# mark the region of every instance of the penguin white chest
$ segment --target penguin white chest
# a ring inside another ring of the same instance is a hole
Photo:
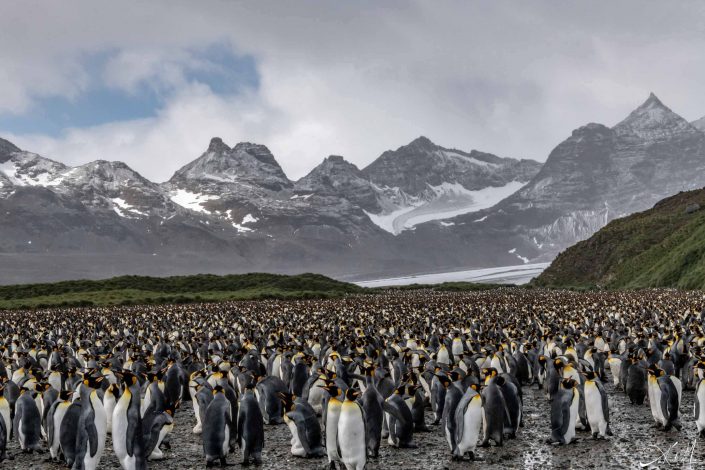
[[[585,385],[585,402],[587,415],[591,430],[593,434],[599,433],[600,436],[605,437],[606,435],[607,423],[604,417],[604,411],[602,408],[602,395],[594,382],[588,381]]]
[[[48,443],[49,445],[50,454],[52,458],[57,458],[59,454],[60,442],[60,434],[61,424],[68,409],[69,405],[65,403],[61,403],[55,408],[54,414],[51,418],[53,421],[53,434],[51,437],[51,442]]]
[[[573,389],[573,396],[570,407],[570,423],[567,431],[564,437],[565,443],[571,443],[575,436],[575,424],[578,418],[579,398],[579,393],[577,389]]]
[[[698,413],[696,413],[696,425],[699,433],[705,429],[705,380],[701,380],[697,386],[696,395]]]
[[[456,443],[460,456],[461,456],[468,452],[474,452],[477,444],[482,424],[482,403],[479,395],[472,398],[463,416],[463,420],[462,424],[463,428],[462,437],[459,442]]]
[[[301,442],[299,438],[298,431],[294,421],[290,419],[286,418],[285,420],[288,427],[290,431],[292,436],[291,441],[291,451],[292,455],[296,456],[305,457],[306,455],[305,451]]]
[[[107,431],[107,418],[103,404],[98,397],[97,392],[93,391],[90,395],[90,399],[94,412],[94,421],[97,433],[97,449],[95,454],[91,456],[90,449],[90,445],[84,459],[84,466],[86,470],[92,470],[96,469],[104,451],[105,442]]]
[[[340,456],[337,450],[337,436],[341,407],[341,403],[334,399],[329,400],[326,416],[326,423],[325,432],[327,455],[330,462],[340,461]]]
[[[341,459],[346,466],[348,470],[363,470],[366,464],[366,458],[367,452],[365,438],[365,425],[361,409],[356,403],[350,402],[345,402],[342,407],[338,424],[338,445],[340,449]]]
[[[122,462],[127,455],[127,449],[126,445],[128,421],[127,416],[127,410],[129,403],[129,399],[123,396],[116,404],[113,410],[112,425],[112,438],[114,451],[118,459]]]
[[[667,421],[663,413],[661,406],[661,395],[662,393],[658,381],[654,377],[650,376],[648,380],[648,391],[650,406],[654,420],[662,425],[666,425]]]

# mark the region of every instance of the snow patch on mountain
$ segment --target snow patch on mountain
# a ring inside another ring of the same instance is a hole
[[[488,162],[474,158],[472,156],[448,150],[440,150],[440,154],[441,154],[447,158],[454,158],[461,159],[465,161],[481,167],[488,168],[499,168],[501,165],[494,163]]]
[[[195,211],[210,214],[210,211],[206,209],[203,205],[205,203],[212,200],[217,200],[221,198],[218,196],[199,193],[195,193],[182,189],[177,189],[169,194],[171,201],[185,208]]]
[[[513,181],[503,186],[486,188],[472,191],[467,189],[458,183],[443,183],[437,186],[429,186],[429,190],[424,195],[417,197],[406,195],[396,205],[378,214],[373,214],[365,211],[370,220],[385,231],[397,235],[406,230],[412,229],[419,224],[436,220],[443,220],[489,208],[515,192],[525,184],[518,181]],[[392,191],[401,194],[396,188],[385,188],[386,192]]]
[[[232,226],[239,232],[253,232],[254,230],[253,228],[244,226],[247,224],[256,223],[259,219],[248,213],[249,214],[245,215],[240,223],[233,221]],[[233,218],[232,209],[228,209],[225,213],[228,219],[232,220]]]
[[[60,185],[64,178],[64,174],[55,170],[57,169],[49,164],[44,164],[43,160],[35,155],[28,156],[27,158],[20,158],[25,155],[21,155],[16,160],[13,158],[0,165],[0,170],[13,185],[20,186],[42,186],[47,187]],[[29,172],[23,169],[23,164],[25,160],[29,161],[32,157],[36,159]]]
[[[120,217],[127,218],[139,218],[134,216],[130,214],[135,214],[141,216],[148,216],[148,214],[144,212],[137,209],[131,205],[127,203],[124,199],[120,198],[113,198],[110,200],[114,203],[113,209]]]
[[[513,254],[523,261],[524,264],[528,264],[530,261],[529,259],[525,257],[518,254],[516,248],[513,248],[509,250],[508,251],[509,254]]]

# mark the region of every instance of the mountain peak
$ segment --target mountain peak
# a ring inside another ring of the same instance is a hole
[[[10,142],[4,139],[0,138],[0,163],[4,163],[9,157],[11,153],[18,152],[21,150]]]
[[[176,172],[172,180],[206,181],[212,183],[233,183],[237,181],[252,183],[265,188],[278,191],[285,187],[289,187],[291,183],[287,178],[277,161],[266,146],[247,142],[238,143],[231,150],[219,137],[214,137],[210,142],[208,150],[197,159],[186,165]]]
[[[416,148],[433,149],[437,147],[430,139],[424,136],[420,136],[415,139],[405,146],[403,147]]]
[[[231,148],[226,145],[220,137],[213,137],[209,143],[208,152],[216,152],[221,153],[230,152]]]
[[[641,107],[650,106],[648,107],[658,106],[665,107],[665,106],[659,98],[652,92],[650,92],[649,96],[645,102],[643,103]]]
[[[664,104],[654,93],[650,93],[646,101],[628,115],[629,116],[619,123],[613,129],[620,135],[626,135],[630,134],[648,140],[661,140],[665,138],[669,138],[675,135],[690,133],[695,129],[683,118],[674,112]]]

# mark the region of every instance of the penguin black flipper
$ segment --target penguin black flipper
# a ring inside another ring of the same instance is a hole
[[[126,448],[128,456],[134,456],[134,449],[135,439],[137,435],[137,424],[142,422],[139,406],[133,406],[131,402],[127,412],[128,424],[126,433],[128,437],[126,440]],[[134,394],[130,399],[131,401],[135,399]],[[97,433],[96,435],[96,443],[97,441]],[[93,426],[94,430],[95,426]]]
[[[604,417],[605,421],[609,424],[609,407],[607,394],[604,389],[604,387],[600,381],[594,381],[601,395],[601,403]]]
[[[398,404],[394,402],[390,402],[389,400],[384,400],[382,403],[382,408],[396,419],[400,421],[405,426],[409,426],[412,424],[409,420],[407,415],[400,409]],[[405,407],[406,403],[401,402]]]
[[[53,403],[49,409],[47,423],[47,432],[49,447],[54,441],[54,435],[55,431],[54,426],[54,419],[53,417],[56,409],[61,402],[62,401],[58,400]],[[697,406],[697,399],[696,404]]]
[[[293,421],[294,421],[299,440],[307,456],[311,454],[311,449],[309,441],[309,437],[306,431],[307,431],[309,423],[302,414],[296,411],[293,411],[286,414]]]
[[[678,414],[678,396],[674,386],[667,386],[665,380],[661,382],[661,407],[663,414],[667,419],[669,424],[677,422]],[[670,382],[670,379],[666,379]]]
[[[563,437],[566,435],[571,424],[570,413],[570,405],[566,406],[559,400],[554,400],[557,406],[561,408],[559,415],[561,420],[559,423],[552,419],[552,428],[555,442],[565,443]]]
[[[89,421],[86,427],[86,431],[88,440],[90,455],[92,457],[96,456],[98,449],[98,436],[97,429],[95,425],[95,419]]]
[[[149,417],[145,414],[144,423],[143,434],[145,438],[145,455],[149,456],[156,447],[161,429],[168,421],[167,415],[163,412],[153,412]]]

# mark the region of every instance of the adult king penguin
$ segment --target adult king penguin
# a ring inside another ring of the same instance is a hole
[[[113,449],[122,467],[126,470],[142,470],[147,468],[141,411],[140,384],[136,375],[129,372],[123,372],[123,379],[125,388],[113,409],[112,423],[114,432],[112,433]]]
[[[558,390],[551,404],[551,437],[546,441],[550,444],[568,444],[572,442],[575,437],[575,427],[578,413],[579,401],[579,391],[575,379],[564,379],[560,382]]]
[[[609,425],[609,411],[607,395],[603,385],[595,372],[590,371],[585,374],[586,381],[584,385],[585,401],[587,416],[593,438],[605,438],[612,435]]]
[[[96,389],[100,388],[103,377],[95,377],[87,373],[80,388],[81,409],[76,438],[76,458],[73,465],[73,470],[95,470],[98,466],[104,450],[107,431],[107,419],[104,407]]]
[[[362,407],[356,400],[359,392],[353,388],[346,390],[345,399],[341,407],[340,416],[338,421],[337,444],[340,454],[341,459],[347,470],[364,470],[367,460],[367,442],[364,412]]]

